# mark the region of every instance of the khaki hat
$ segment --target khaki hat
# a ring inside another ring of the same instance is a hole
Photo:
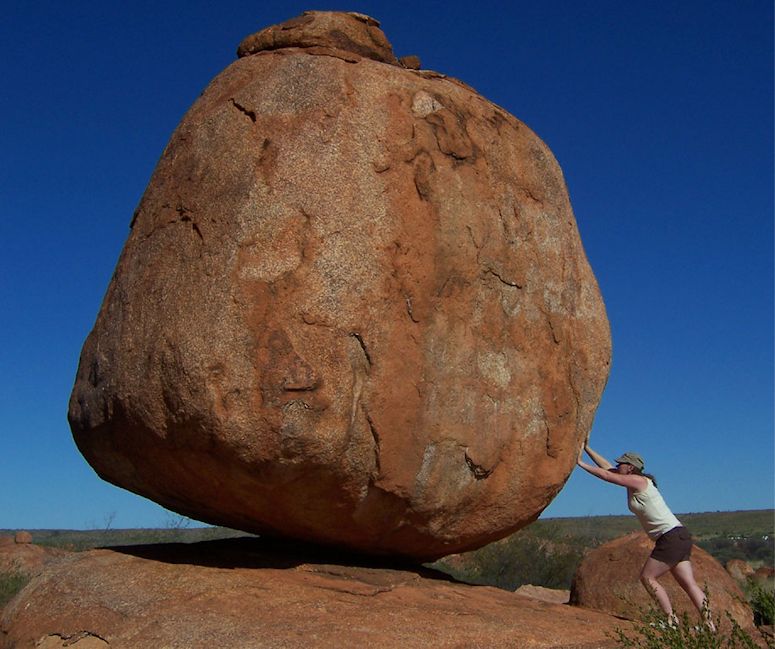
[[[617,464],[622,464],[627,463],[642,471],[645,467],[645,463],[643,459],[639,454],[632,452],[626,452],[615,460]]]

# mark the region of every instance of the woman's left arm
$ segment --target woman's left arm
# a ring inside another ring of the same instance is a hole
[[[639,491],[645,490],[648,484],[645,477],[637,475],[622,475],[615,471],[608,469],[604,469],[587,463],[582,460],[580,453],[577,463],[580,467],[589,473],[605,481]]]

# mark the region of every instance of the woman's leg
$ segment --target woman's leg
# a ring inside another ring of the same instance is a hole
[[[700,613],[704,618],[705,622],[711,629],[715,630],[715,626],[713,622],[709,611],[706,607],[706,600],[705,593],[699,587],[694,578],[692,564],[688,559],[673,566],[670,570],[676,580],[681,587],[687,594]]]
[[[671,623],[677,622],[667,592],[657,580],[660,576],[671,570],[669,565],[650,557],[649,557],[642,569],[640,576],[641,582],[650,594],[656,601]]]

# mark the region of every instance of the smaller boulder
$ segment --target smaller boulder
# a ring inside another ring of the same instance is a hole
[[[569,600],[569,590],[553,589],[540,586],[536,586],[531,584],[526,584],[515,590],[515,594],[546,602],[557,604],[567,604]]]
[[[571,589],[570,604],[593,609],[631,620],[639,619],[644,611],[655,604],[639,579],[640,571],[653,548],[653,543],[643,532],[636,532],[613,540],[589,552],[582,561],[574,577]],[[708,592],[714,617],[720,615],[723,621],[728,611],[741,627],[750,629],[753,625],[752,609],[745,603],[745,596],[728,572],[708,553],[695,545],[692,550],[692,562],[695,578],[699,586]],[[693,620],[698,617],[697,611],[687,596],[670,574],[666,574],[659,580],[668,593],[675,611],[679,618],[685,611]]]
[[[419,57],[415,55],[410,55],[406,56],[400,57],[399,61],[403,67],[413,70],[419,70],[421,67],[421,61]]]
[[[16,533],[14,540],[16,544],[29,544],[33,542],[32,536],[29,532],[25,531],[20,531]]]
[[[762,566],[753,571],[751,578],[754,582],[762,586],[767,586],[771,587],[775,586],[775,569],[771,566]]]
[[[732,559],[727,562],[726,567],[727,571],[733,579],[740,584],[744,584],[747,580],[754,572],[753,568],[745,561],[738,559]]]
[[[379,28],[380,22],[366,15],[354,12],[305,11],[302,15],[277,25],[273,25],[247,37],[240,43],[237,53],[240,58],[264,51],[292,48],[325,48],[351,52],[370,59],[394,65],[400,65],[385,34]]]

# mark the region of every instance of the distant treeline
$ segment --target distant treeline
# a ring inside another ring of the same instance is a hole
[[[442,559],[432,566],[462,581],[513,590],[522,585],[530,584],[553,588],[568,589],[577,568],[586,552],[610,540],[640,529],[638,521],[632,516],[596,516],[586,517],[542,519],[506,538],[475,551]],[[696,543],[724,565],[731,559],[742,559],[755,565],[775,565],[775,510],[754,510],[750,511],[679,514],[679,518],[692,532]]]
[[[594,516],[586,517],[542,519],[506,538],[475,551],[445,558],[430,565],[463,581],[513,590],[524,584],[567,589],[582,558],[587,551],[612,539],[639,529],[638,521],[632,516]],[[697,513],[677,515],[692,531],[696,543],[723,564],[732,559],[742,559],[755,565],[775,565],[775,510],[753,510],[749,511]],[[30,530],[35,543],[78,551],[99,547],[168,542],[195,542],[244,536],[246,532],[218,527],[195,527],[186,519],[177,520],[163,529]],[[13,535],[16,530],[0,530],[0,535]]]

